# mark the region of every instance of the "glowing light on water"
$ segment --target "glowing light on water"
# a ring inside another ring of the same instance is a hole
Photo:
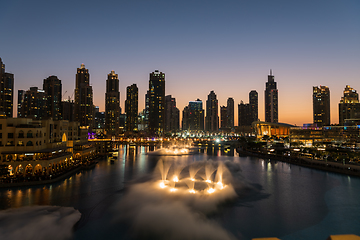
[[[190,189],[189,192],[192,193],[196,193],[194,189]]]
[[[178,190],[176,188],[172,188],[171,187],[170,192],[174,192]]]
[[[164,182],[162,180],[159,185],[161,189],[162,188],[165,188],[166,187]]]
[[[211,180],[207,179],[208,180],[204,180],[206,181],[204,182],[211,183]]]
[[[213,188],[210,188],[206,191],[210,194],[215,192],[215,189]]]
[[[193,178],[191,178],[191,181],[195,181],[195,179]]]
[[[179,180],[177,176],[174,176],[173,181],[175,182],[179,182]]]

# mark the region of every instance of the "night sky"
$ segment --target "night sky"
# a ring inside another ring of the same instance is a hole
[[[346,84],[360,91],[360,0],[324,1],[313,0],[293,1],[271,1],[267,0],[241,1],[155,1],[151,0],[105,1],[0,1],[0,21],[1,25],[0,54],[7,71],[15,75],[14,107],[17,102],[17,89],[27,90],[32,86],[42,87],[43,79],[55,74],[62,81],[64,98],[71,96],[75,86],[76,69],[83,63],[89,70],[94,93],[94,104],[105,110],[105,88],[107,75],[112,70],[119,74],[121,102],[123,110],[127,86],[136,83],[139,89],[139,112],[144,108],[144,96],[148,88],[149,73],[156,69],[166,73],[166,94],[175,97],[180,111],[191,101],[200,98],[204,103],[210,91],[214,90],[219,100],[219,106],[226,105],[227,97],[233,97],[235,101],[235,122],[237,126],[237,105],[242,100],[247,103],[250,90],[257,90],[259,94],[259,118],[264,121],[264,92],[267,76],[272,68],[279,91],[279,121],[299,125],[312,122],[312,87],[322,85],[330,87],[331,105],[331,123],[338,123],[338,104]]]

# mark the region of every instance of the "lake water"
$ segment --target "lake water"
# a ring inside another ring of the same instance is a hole
[[[127,146],[120,146],[117,160],[112,164],[106,160],[102,161],[93,169],[78,173],[65,180],[54,184],[27,188],[0,189],[0,209],[18,208],[23,206],[50,205],[69,207],[73,207],[81,212],[82,216],[73,233],[73,239],[117,239],[150,238],[135,232],[141,230],[132,226],[135,216],[124,217],[121,204],[128,191],[132,186],[150,180],[158,160],[187,163],[212,160],[225,162],[240,166],[241,171],[236,172],[235,181],[245,187],[237,190],[238,197],[234,200],[221,205],[217,212],[198,218],[193,227],[179,219],[176,226],[179,233],[178,240],[183,232],[190,232],[196,227],[207,229],[211,225],[237,239],[249,239],[259,237],[277,237],[284,240],[307,239],[325,240],[329,235],[338,234],[360,234],[360,178],[325,172],[292,165],[285,163],[250,157],[240,157],[233,150],[226,153],[212,148],[206,149],[198,154],[178,156],[152,156],[146,154],[150,147],[139,147],[130,151]],[[169,218],[169,222],[181,217],[182,213],[173,213]],[[173,229],[168,228],[162,237],[166,239],[171,236]],[[134,199],[135,203],[148,200]],[[157,239],[159,235],[155,235],[150,239]],[[200,235],[190,235],[202,239]],[[154,223],[148,221],[149,226]]]

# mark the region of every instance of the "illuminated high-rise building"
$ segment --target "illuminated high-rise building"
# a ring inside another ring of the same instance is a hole
[[[330,125],[330,92],[328,87],[326,86],[320,86],[320,88],[314,85],[313,90],[313,123],[320,127],[323,126]]]
[[[21,117],[26,118],[30,118],[38,120],[43,120],[48,118],[48,113],[47,109],[48,99],[47,101],[48,94],[43,90],[37,88],[39,87],[31,87],[30,90],[25,91],[23,103],[21,107],[21,111],[22,115]]]
[[[218,101],[214,92],[215,91],[211,91],[206,102],[206,109],[205,126],[205,130],[213,132],[218,131],[219,127],[218,105]]]
[[[156,70],[150,74],[149,85],[148,97],[149,101],[149,113],[148,126],[148,130],[150,134],[162,135],[164,130],[164,120],[165,98],[165,73]]]
[[[250,90],[249,96],[250,114],[251,122],[258,121],[258,94],[256,90],[252,90],[251,92]]]
[[[251,111],[251,107],[249,103],[244,104],[242,100],[239,105],[238,103],[238,126],[250,126],[252,122],[251,120],[251,116],[250,111]]]
[[[204,129],[204,110],[202,105],[202,101],[199,99],[195,100],[197,101],[190,101],[188,106],[185,107],[183,111],[182,128],[182,130],[188,130],[203,131]]]
[[[127,95],[125,103],[126,121],[126,131],[138,131],[138,89],[136,84],[132,84],[132,85],[127,87]]]
[[[227,112],[227,122],[226,127],[232,129],[234,128],[234,99],[230,97],[230,98],[227,99],[227,108],[226,106]]]
[[[360,108],[359,97],[357,91],[349,86],[347,84],[344,90],[344,95],[341,99],[339,105],[339,123],[340,125],[344,125],[345,121],[345,119],[359,119],[360,117]]]
[[[23,112],[23,108],[22,108],[24,101],[25,92],[27,91],[23,90],[18,90],[18,96],[17,111],[17,116],[18,118],[22,118],[24,113]]]
[[[270,70],[270,75],[268,75],[268,82],[266,83],[265,96],[265,122],[272,122],[277,123],[278,121],[278,95],[277,84],[274,80],[274,76],[272,74],[272,70]]]
[[[74,120],[74,108],[75,104],[73,99],[72,101],[69,97],[69,99],[62,101],[62,120],[68,120],[69,122],[73,122]]]
[[[251,126],[253,121],[258,121],[258,95],[257,91],[253,90],[249,92],[249,103],[245,104],[242,100],[238,106],[238,126]]]
[[[115,71],[110,71],[112,72],[108,74],[106,82],[105,105],[105,124],[106,134],[109,136],[116,136],[119,132],[119,128],[120,106],[120,100],[119,83],[118,74],[115,74]]]
[[[48,78],[43,80],[43,90],[46,92],[47,96],[47,102],[48,100],[47,107],[47,116],[48,118],[52,118],[54,120],[61,120],[62,118],[61,103],[62,99],[62,87],[61,80],[58,79],[57,76],[49,76]]]
[[[10,118],[13,117],[13,101],[14,81],[14,75],[10,73],[5,72],[5,66],[0,57],[0,114],[6,114],[4,115]]]
[[[165,96],[165,122],[164,127],[166,132],[175,132],[179,130],[180,126],[179,120],[180,118],[180,114],[179,110],[176,106],[176,99],[171,96],[172,95],[169,95]]]
[[[181,129],[184,130],[189,130],[189,106],[185,106],[182,112],[182,120]]]
[[[226,106],[221,106],[220,109],[220,127],[222,130],[228,127],[228,111]]]
[[[94,124],[93,111],[94,113],[93,98],[93,93],[92,86],[90,86],[90,77],[89,73],[84,64],[81,64],[81,68],[77,68],[76,78],[75,93],[75,104],[74,108],[75,120],[79,122],[81,126],[89,126],[89,130],[90,132]]]

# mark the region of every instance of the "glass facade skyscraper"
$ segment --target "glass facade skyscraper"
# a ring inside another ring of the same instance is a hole
[[[165,115],[164,117],[165,103],[165,73],[156,70],[150,74],[149,85],[148,97],[149,101],[149,113],[148,126],[148,130],[150,134],[162,135],[164,130],[164,121]]]
[[[106,134],[109,136],[116,136],[119,132],[119,128],[120,106],[120,100],[119,83],[118,74],[115,74],[115,71],[111,71],[108,75],[106,82],[105,105],[105,124]]]
[[[272,74],[272,70],[270,70],[270,75],[268,75],[268,82],[266,83],[265,96],[265,122],[270,122],[277,123],[278,121],[278,95],[277,84],[274,80],[274,76]]]

